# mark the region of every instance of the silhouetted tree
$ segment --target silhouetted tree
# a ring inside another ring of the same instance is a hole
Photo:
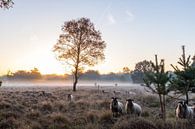
[[[32,69],[34,70],[29,71],[23,70],[19,70],[13,73],[10,71],[8,71],[7,76],[8,79],[21,80],[27,80],[31,79],[29,80],[37,79],[41,79],[42,77],[42,76],[38,69],[36,68]]]
[[[30,74],[33,79],[40,79],[41,78],[41,74],[39,70],[37,69],[39,68],[35,68],[31,70]]]
[[[100,79],[100,75],[98,71],[93,70],[90,70],[86,71],[86,72],[82,74],[81,79],[86,80],[96,80]]]
[[[154,71],[154,69],[152,65],[152,62],[151,61],[143,60],[145,61],[138,62],[135,66],[135,71],[144,72],[142,73]]]
[[[190,54],[186,59],[185,50],[185,46],[182,46],[182,57],[180,57],[178,63],[181,67],[181,68],[176,67],[178,66],[173,66],[171,63],[171,65],[174,69],[174,74],[177,76],[171,80],[171,86],[173,90],[177,91],[177,93],[180,93],[185,95],[186,97],[186,101],[188,104],[189,98],[188,92],[192,89],[191,88],[195,87],[195,72],[194,61],[192,64],[190,61]]]
[[[131,70],[127,67],[123,67],[123,73],[126,74],[130,74]]]
[[[59,38],[58,42],[54,45],[54,50],[52,50],[56,53],[58,60],[63,61],[65,61],[68,65],[72,66],[72,70],[74,78],[73,89],[73,91],[76,91],[76,87],[79,77],[79,71],[83,69],[87,66],[93,66],[99,62],[99,61],[104,59],[104,50],[106,46],[105,42],[102,40],[100,32],[96,30],[92,22],[87,18],[81,18],[77,20],[72,20],[64,23],[63,27],[62,28],[63,34],[60,35]]]
[[[170,90],[169,91],[169,86],[167,84],[169,81],[169,73],[167,72],[165,72],[164,67],[164,60],[162,59],[159,65],[158,62],[157,55],[155,55],[155,64],[151,62],[152,66],[151,66],[153,69],[153,71],[147,72],[146,71],[144,81],[146,85],[153,93],[158,94],[161,108],[162,117],[165,121],[166,117],[166,98],[165,98],[168,93]]]
[[[134,83],[143,83],[144,82],[143,79],[146,72],[150,72],[155,70],[154,69],[152,66],[152,62],[150,61],[145,60],[143,61],[138,62],[135,66],[135,68],[131,75],[132,79]]]
[[[12,0],[0,0],[0,8],[4,8],[8,9],[12,7],[14,3]]]

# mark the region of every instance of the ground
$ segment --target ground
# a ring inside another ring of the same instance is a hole
[[[193,125],[189,121],[185,120],[176,120],[174,111],[177,101],[167,98],[167,122],[165,123],[160,119],[159,114],[159,106],[158,97],[155,95],[146,91],[142,86],[137,85],[125,86],[116,85],[112,86],[99,87],[91,86],[79,86],[77,92],[72,92],[71,87],[40,86],[22,87],[16,86],[18,87],[1,87],[0,92],[0,129],[93,129],[160,129],[167,129],[165,128],[174,129],[180,128],[183,129],[192,129]],[[136,103],[140,104],[143,110],[142,116],[139,118],[126,115],[118,116],[117,118],[113,118],[111,111],[109,109],[110,101],[113,96],[119,97],[121,102],[125,105],[125,100],[128,98],[134,99]],[[72,93],[74,97],[73,102],[67,102],[67,94]]]

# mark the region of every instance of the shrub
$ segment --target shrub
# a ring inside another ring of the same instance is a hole
[[[114,125],[112,129],[157,129],[153,123],[142,118],[130,118],[126,117],[126,118],[119,119]]]
[[[150,107],[153,107],[160,106],[159,103],[159,101],[157,97],[152,95],[146,95],[148,96],[143,96],[142,101]]]
[[[0,129],[16,129],[20,126],[19,125],[15,118],[11,117],[13,118],[4,119],[0,121]]]
[[[91,111],[86,113],[87,121],[91,123],[93,123],[97,122],[99,117],[98,116],[97,114],[99,113]]]
[[[31,125],[32,129],[42,129],[42,127],[41,127],[40,123],[36,122],[32,122]]]
[[[0,109],[2,110],[3,109],[7,109],[11,107],[11,104],[7,102],[3,101],[0,103]]]
[[[46,102],[44,101],[41,105],[41,109],[40,110],[44,113],[51,113],[53,108],[51,104],[52,103]]]
[[[35,119],[34,120],[40,117],[40,112],[38,111],[32,111],[26,114],[27,118],[31,119]]]
[[[143,111],[141,115],[141,116],[145,117],[149,117],[150,116],[148,111]]]
[[[108,122],[112,121],[112,113],[109,111],[104,111],[106,112],[102,112],[100,115],[100,121],[101,121],[105,122],[103,121]]]

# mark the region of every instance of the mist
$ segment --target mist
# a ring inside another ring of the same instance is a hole
[[[2,86],[3,87],[72,87],[73,83],[73,82],[69,80],[61,81],[45,81],[47,80],[41,81],[35,81],[29,80],[31,81],[3,81]],[[126,86],[130,86],[135,85],[131,82],[127,82],[115,81],[84,81],[82,80],[78,82],[77,86],[81,86],[81,87],[85,86],[92,87],[115,87]]]

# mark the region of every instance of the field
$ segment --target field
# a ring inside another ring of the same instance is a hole
[[[98,88],[93,86],[86,86],[79,87],[77,92],[72,92],[70,87],[2,87],[0,90],[0,129],[191,129],[195,128],[192,123],[186,120],[176,120],[174,110],[177,102],[167,97],[167,121],[165,122],[162,121],[159,116],[159,104],[157,96],[153,94],[146,92],[143,87],[134,85],[129,87],[112,86],[102,87],[98,90]],[[126,115],[125,114],[116,118],[113,118],[109,106],[112,96],[117,96],[124,103],[127,98],[131,98],[135,100],[134,101],[142,106],[143,110],[142,116],[140,118]],[[74,102],[67,102],[67,94],[71,92],[74,96]],[[112,93],[117,90],[116,94]],[[103,94],[102,90],[106,91]]]

